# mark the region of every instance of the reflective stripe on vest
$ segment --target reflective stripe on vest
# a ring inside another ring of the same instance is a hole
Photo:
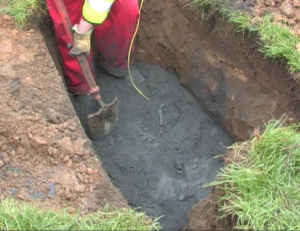
[[[93,24],[101,24],[106,18],[114,1],[115,0],[85,0],[85,2],[83,8],[82,15],[85,20]]]

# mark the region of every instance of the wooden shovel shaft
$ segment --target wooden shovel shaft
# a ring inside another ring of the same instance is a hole
[[[100,89],[97,85],[95,81],[92,73],[90,69],[89,64],[85,55],[83,54],[76,57],[78,61],[82,71],[85,79],[90,88],[90,93],[96,101],[100,101],[101,99],[100,93]],[[69,19],[69,17],[63,2],[63,0],[55,0],[56,7],[67,34],[69,40],[72,46],[74,45],[73,37],[72,32],[72,25]]]

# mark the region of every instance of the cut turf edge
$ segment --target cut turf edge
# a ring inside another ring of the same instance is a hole
[[[282,59],[286,60],[289,70],[293,77],[298,80],[300,79],[300,53],[297,48],[299,42],[297,36],[291,33],[290,28],[285,24],[280,24],[273,21],[272,15],[264,15],[261,19],[255,18],[249,14],[245,13],[245,12],[233,10],[228,7],[225,0],[193,0],[189,5],[198,10],[203,18],[205,16],[205,12],[209,12],[216,9],[227,23],[234,26],[236,32],[242,33],[244,38],[247,31],[250,34],[255,33],[258,35],[260,48],[257,50],[263,54],[265,58],[271,59],[271,61],[281,60]]]
[[[299,188],[300,182],[300,135],[298,132],[299,126],[292,124],[286,125],[287,117],[277,120],[272,120],[265,125],[265,131],[261,136],[257,129],[253,136],[249,141],[235,144],[228,149],[228,155],[226,158],[226,166],[217,173],[217,177],[215,181],[203,187],[213,186],[221,189],[223,194],[216,203],[219,209],[219,219],[226,218],[234,219],[237,225],[233,228],[244,230],[300,230],[300,208],[299,204],[300,198]]]

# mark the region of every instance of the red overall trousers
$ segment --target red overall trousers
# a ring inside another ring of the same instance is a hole
[[[100,25],[94,25],[96,46],[100,55],[99,64],[111,74],[118,77],[124,77],[127,73],[127,60],[130,43],[136,27],[139,15],[138,0],[115,0],[105,21]],[[89,88],[82,74],[82,72],[76,58],[69,56],[69,50],[66,45],[69,43],[67,35],[55,6],[55,0],[46,0],[50,16],[53,22],[57,43],[62,59],[64,72],[67,78],[68,90],[73,94],[86,94],[89,92]],[[77,24],[80,22],[84,0],[63,0],[72,25]],[[91,63],[92,57],[92,51],[88,59]],[[134,53],[134,48],[132,54]]]

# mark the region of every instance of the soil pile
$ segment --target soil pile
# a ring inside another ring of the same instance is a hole
[[[43,201],[53,207],[63,207],[80,208],[84,211],[98,209],[108,203],[118,206],[126,207],[126,203],[118,190],[114,188],[105,172],[101,167],[99,161],[81,127],[63,86],[62,80],[51,59],[41,35],[37,30],[21,31],[15,28],[10,17],[1,15],[0,22],[0,37],[1,41],[0,52],[0,88],[1,92],[0,101],[0,197],[12,196],[21,200],[36,200]]]

